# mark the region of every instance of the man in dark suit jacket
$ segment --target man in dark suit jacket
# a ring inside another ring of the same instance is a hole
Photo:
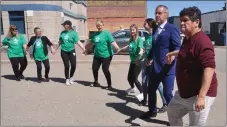
[[[150,77],[150,80],[148,88],[148,101],[149,111],[142,115],[141,118],[144,119],[157,116],[157,109],[156,104],[157,102],[156,91],[161,81],[163,84],[163,88],[164,96],[168,105],[173,96],[172,92],[174,87],[175,72],[175,68],[176,62],[175,57],[171,57],[169,61],[167,63],[166,60],[166,55],[170,52],[174,52],[179,50],[181,46],[181,42],[180,33],[178,29],[173,25],[168,23],[167,21],[168,17],[168,9],[165,5],[160,5],[156,7],[155,15],[156,17],[156,22],[158,23],[157,28],[153,28],[153,38],[152,49],[149,54],[147,64],[152,64],[152,69]]]

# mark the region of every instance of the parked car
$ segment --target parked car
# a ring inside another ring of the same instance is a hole
[[[124,30],[119,30],[112,33],[112,35],[115,41],[118,45],[120,48],[121,48],[129,44],[130,36],[130,29],[122,29]],[[143,40],[145,40],[145,35],[149,33],[143,29],[139,29],[139,36],[142,37]],[[128,54],[128,50],[126,49],[127,50],[122,50],[121,54]],[[90,55],[91,52],[92,54],[94,50],[94,47],[88,50]],[[113,47],[114,51],[115,53],[116,51]]]

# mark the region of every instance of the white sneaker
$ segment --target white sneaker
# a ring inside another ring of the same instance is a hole
[[[73,78],[69,78],[71,79],[69,81],[72,86],[74,83]]]
[[[135,93],[136,92],[136,88],[135,87],[133,88],[128,88],[130,89],[126,90],[127,91],[125,92],[129,94],[130,93]]]
[[[67,86],[71,85],[70,82],[70,80],[68,79],[66,79],[66,84]]]
[[[136,98],[141,102],[144,98],[143,93],[139,93],[141,94],[136,95]]]

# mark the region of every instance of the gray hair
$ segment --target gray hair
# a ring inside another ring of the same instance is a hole
[[[169,14],[168,7],[164,5],[159,5],[156,7],[156,11],[157,9],[162,7],[167,14],[168,16]]]

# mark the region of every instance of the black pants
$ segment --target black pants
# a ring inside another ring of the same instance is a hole
[[[99,58],[95,57],[93,58],[92,71],[93,69],[94,82],[98,82],[98,72],[101,65],[102,63],[102,69],[107,81],[108,86],[111,86],[112,84],[111,79],[111,75],[109,69],[110,64],[112,59],[112,56],[111,56],[107,58]]]
[[[37,76],[38,80],[41,80],[42,76],[41,72],[42,74],[42,62],[44,64],[45,70],[45,78],[49,78],[48,74],[49,75],[50,68],[49,59],[47,59],[42,61],[36,61],[38,60],[35,61],[37,66]]]
[[[76,69],[76,54],[75,49],[69,52],[66,52],[62,50],[61,51],[61,56],[64,64],[65,72],[65,78],[68,79],[72,77],[73,77],[74,73]],[[70,69],[69,61],[71,65],[70,76],[69,78],[69,67]]]
[[[142,88],[141,84],[138,80],[138,77],[140,73],[142,68],[142,64],[137,65],[132,63],[131,63],[129,68],[128,75],[128,81],[132,89],[133,87],[134,89],[134,84],[135,84],[137,88],[140,92],[141,94],[142,92]]]
[[[26,55],[25,57],[21,57],[9,58],[14,72],[16,78],[20,78],[20,76],[22,76],[25,69],[26,69],[27,65],[27,60]],[[20,70],[19,67],[19,63],[20,65]]]

